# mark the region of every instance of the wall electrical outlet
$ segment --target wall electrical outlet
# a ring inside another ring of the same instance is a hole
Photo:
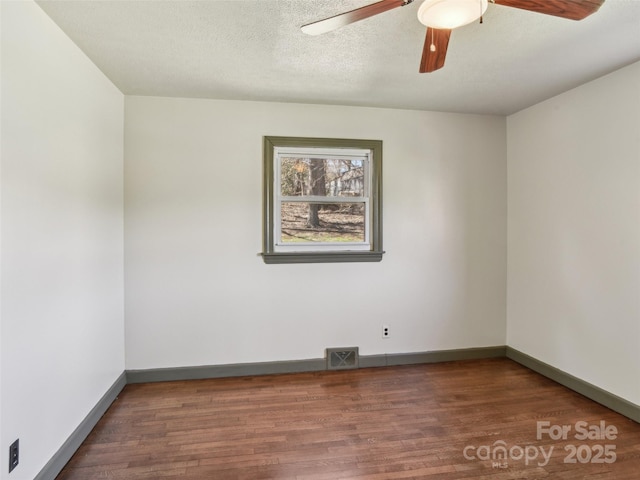
[[[9,473],[11,473],[15,467],[17,467],[19,463],[19,438],[9,447]]]
[[[383,325],[382,328],[382,338],[389,338],[390,334],[390,327],[386,325]]]

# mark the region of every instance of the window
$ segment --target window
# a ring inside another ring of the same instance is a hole
[[[317,139],[312,138],[264,137],[264,233],[263,258],[266,263],[374,262],[382,260],[381,185],[382,157],[382,141],[371,140]]]

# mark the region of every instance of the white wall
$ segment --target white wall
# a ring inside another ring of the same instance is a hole
[[[640,403],[640,62],[511,116],[508,120],[508,345],[635,403]]]
[[[1,316],[1,433],[0,478],[32,480],[124,370],[123,267],[123,96],[33,2],[2,2],[2,23],[1,244],[2,305]],[[20,437],[21,461],[14,473],[8,475],[7,453],[10,443]]]
[[[505,344],[506,272],[506,133],[505,118],[350,107],[139,97],[125,97],[125,257],[126,367],[133,369],[323,358],[325,347],[359,346],[363,355],[499,345]],[[262,137],[266,135],[381,139],[384,143],[384,248],[387,253],[381,263],[344,264],[265,265],[261,259]],[[391,326],[391,338],[381,339],[381,325]]]

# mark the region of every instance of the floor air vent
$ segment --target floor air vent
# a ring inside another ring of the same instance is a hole
[[[327,369],[331,370],[354,369],[358,368],[358,347],[351,347],[347,348],[326,348]]]

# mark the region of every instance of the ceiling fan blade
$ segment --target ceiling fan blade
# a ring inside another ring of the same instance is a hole
[[[605,0],[494,0],[495,4],[522,9],[539,13],[575,20],[581,20],[594,13],[598,10]]]
[[[429,27],[427,30],[419,72],[422,73],[427,73],[432,72],[441,68],[444,66],[449,40],[451,33],[451,29],[434,29]]]
[[[332,31],[339,28],[370,17],[398,7],[405,6],[414,0],[382,0],[375,3],[325,19],[301,26],[301,30],[305,33],[311,35],[318,35]]]

